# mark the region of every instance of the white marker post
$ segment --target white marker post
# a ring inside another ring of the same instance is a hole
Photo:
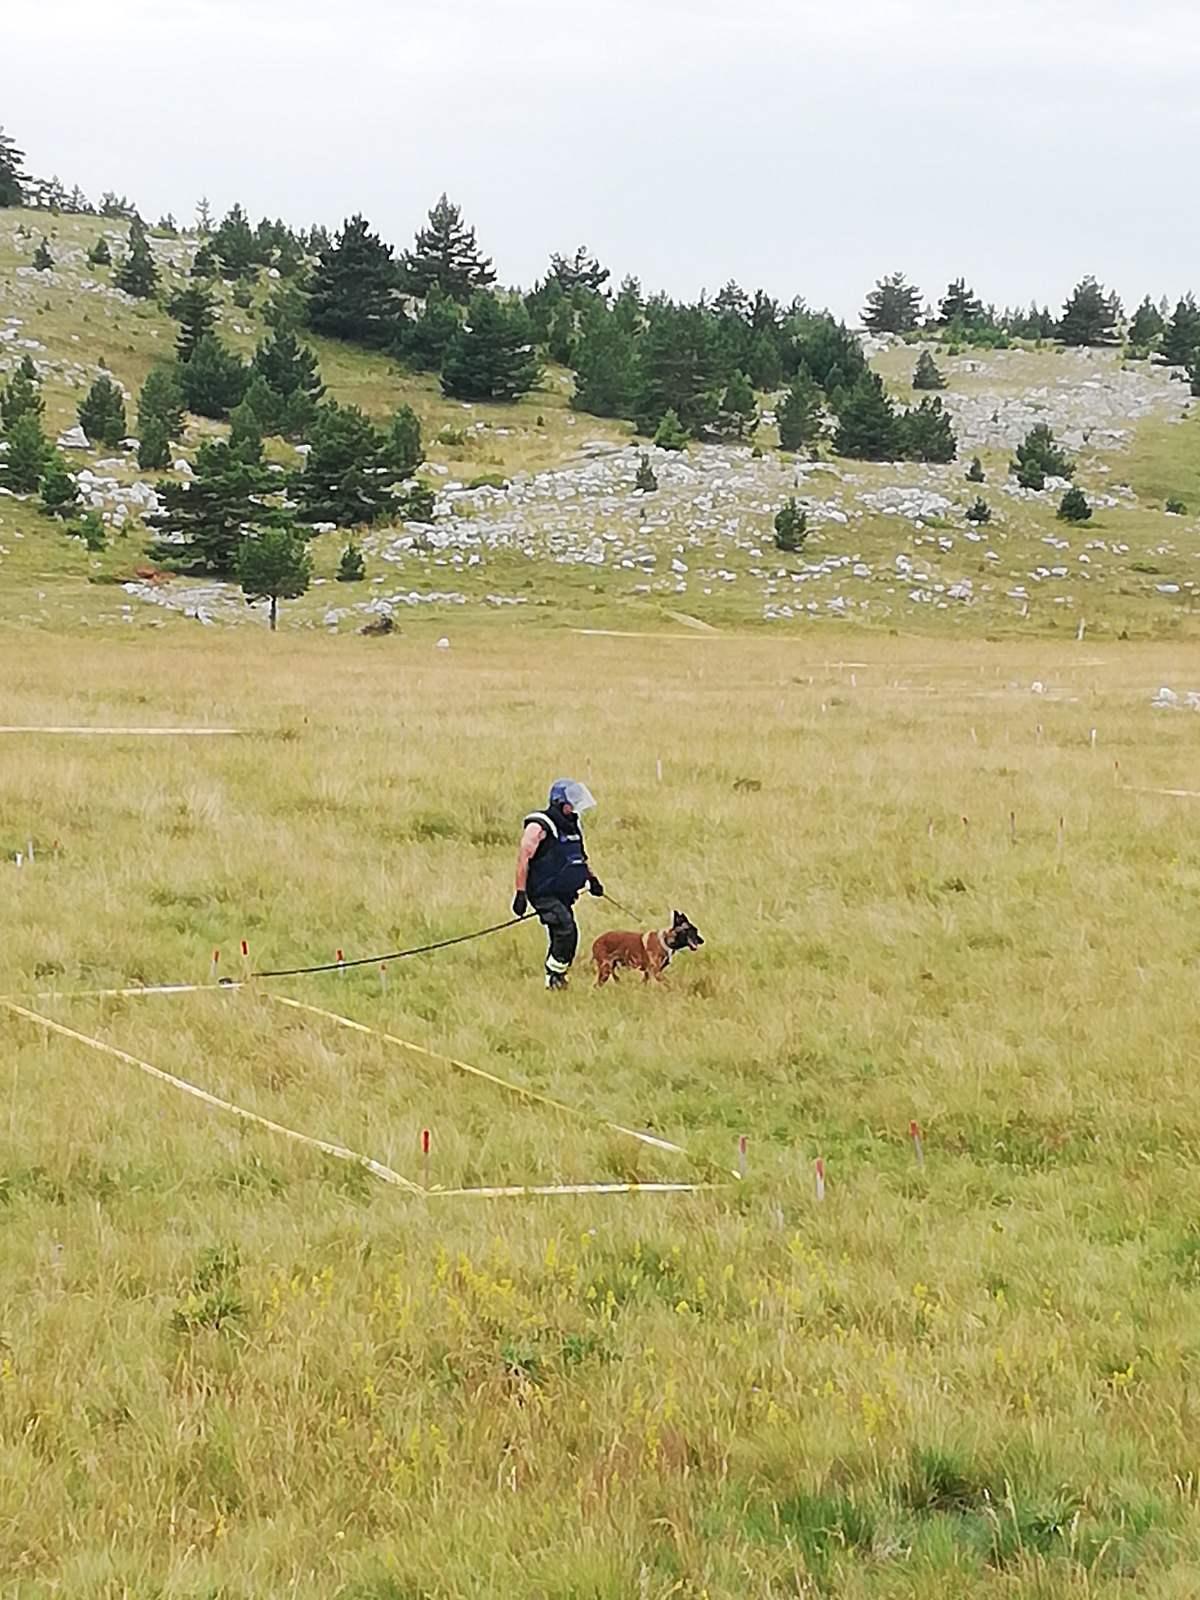
[[[23,854],[20,850],[15,853],[15,865],[19,870],[23,865]]]
[[[33,864],[35,860],[34,845],[32,840],[27,840],[27,859],[29,864]]]
[[[1098,731],[1094,726],[1090,732],[1090,744],[1093,751],[1097,748]]]
[[[1015,811],[1010,811],[1009,820],[1009,824],[1010,844],[1015,846],[1017,838]]]
[[[825,1201],[825,1159],[818,1157],[815,1163],[815,1197],[818,1204]]]
[[[744,1134],[739,1136],[738,1143],[738,1172],[741,1179],[746,1179],[748,1168],[747,1154],[748,1148],[748,1137]]]
[[[210,981],[215,984],[219,981],[219,967],[220,953],[219,948],[214,948],[212,952],[210,964]]]
[[[658,782],[662,782],[663,778],[663,766],[661,758],[656,759],[656,778]]]
[[[380,972],[381,994],[386,995],[388,991],[388,971],[386,961],[380,964]]]

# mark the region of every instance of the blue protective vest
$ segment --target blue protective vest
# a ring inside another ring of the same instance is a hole
[[[580,821],[577,815],[565,816],[557,806],[550,806],[544,811],[532,812],[524,818],[525,825],[535,821],[544,829],[544,836],[530,862],[527,880],[527,894],[531,900],[548,897],[570,901],[577,897],[588,881],[589,872]]]

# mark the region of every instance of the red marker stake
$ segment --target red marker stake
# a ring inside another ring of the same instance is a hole
[[[747,1160],[748,1140],[747,1136],[743,1134],[738,1138],[738,1168],[739,1176],[744,1179],[747,1175],[748,1164]]]
[[[344,978],[345,973],[343,949],[336,949],[336,961],[338,965],[339,973],[339,977]]]
[[[385,962],[380,964],[380,972],[381,992],[386,995],[388,984],[388,976],[387,963]]]
[[[214,949],[212,953],[210,968],[210,981],[214,984],[218,982],[219,974],[219,963],[220,953],[219,949]]]
[[[424,1128],[421,1135],[423,1187],[428,1190],[430,1179],[430,1149],[431,1137],[429,1128]]]
[[[246,939],[242,939],[240,943],[241,954],[244,978],[250,978],[248,943]]]
[[[817,1158],[815,1164],[815,1195],[817,1202],[823,1202],[825,1198],[825,1163],[823,1158]]]
[[[924,1167],[924,1156],[922,1135],[919,1123],[915,1120],[911,1120],[909,1126],[909,1133],[913,1143],[917,1163],[919,1167]]]

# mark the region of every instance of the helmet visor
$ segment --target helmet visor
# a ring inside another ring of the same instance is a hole
[[[574,780],[559,780],[552,787],[551,798],[570,804],[578,814],[596,807],[595,799],[586,785]]]

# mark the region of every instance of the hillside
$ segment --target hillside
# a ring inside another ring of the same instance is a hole
[[[437,492],[436,523],[377,529],[364,537],[368,579],[359,585],[332,582],[344,535],[314,540],[316,582],[304,600],[285,606],[283,626],[352,631],[376,613],[455,615],[465,608],[552,623],[646,629],[681,614],[709,625],[792,630],[813,620],[846,619],[867,627],[1000,634],[1063,631],[1165,638],[1191,636],[1200,542],[1200,422],[1186,389],[1167,370],[1105,350],[1013,349],[938,355],[959,440],[959,461],[945,466],[802,460],[777,452],[768,396],[758,445],[694,445],[683,454],[649,451],[659,490],[644,496],[633,487],[640,451],[627,428],[570,410],[571,374],[550,367],[542,387],[512,406],[448,402],[434,377],[411,377],[390,361],[329,340],[314,340],[329,393],[381,418],[405,402],[420,415],[428,458],[421,475]],[[0,212],[0,377],[29,352],[43,380],[49,428],[67,428],[90,381],[106,367],[133,397],[153,362],[171,351],[177,327],[154,302],[134,302],[111,286],[112,269],[88,267],[85,252],[102,233],[119,245],[126,226],[96,218]],[[135,577],[146,561],[138,515],[158,474],[140,474],[128,453],[71,453],[92,500],[115,524],[109,550],[91,556],[33,505],[7,496],[0,506],[0,622],[48,625],[265,624],[234,587],[211,581]],[[1020,490],[1006,469],[1014,446],[1033,423],[1047,421],[1078,459],[1077,480],[1095,510],[1088,524],[1070,528],[1054,517],[1061,489]],[[261,311],[272,285],[264,277],[245,308],[220,284],[220,335],[245,353],[266,330]],[[781,557],[770,542],[774,511],[793,492],[807,511],[810,535],[801,557]],[[909,400],[918,346],[873,340],[872,362],[898,398]],[[151,241],[168,292],[184,282],[196,240]],[[978,490],[963,474],[973,453],[982,459],[991,522],[975,528],[963,518]],[[39,274],[28,263],[46,228],[55,268]],[[191,420],[183,454],[218,425]],[[272,452],[282,466],[299,458],[279,441]],[[1164,512],[1169,498],[1190,508],[1184,516]]]

